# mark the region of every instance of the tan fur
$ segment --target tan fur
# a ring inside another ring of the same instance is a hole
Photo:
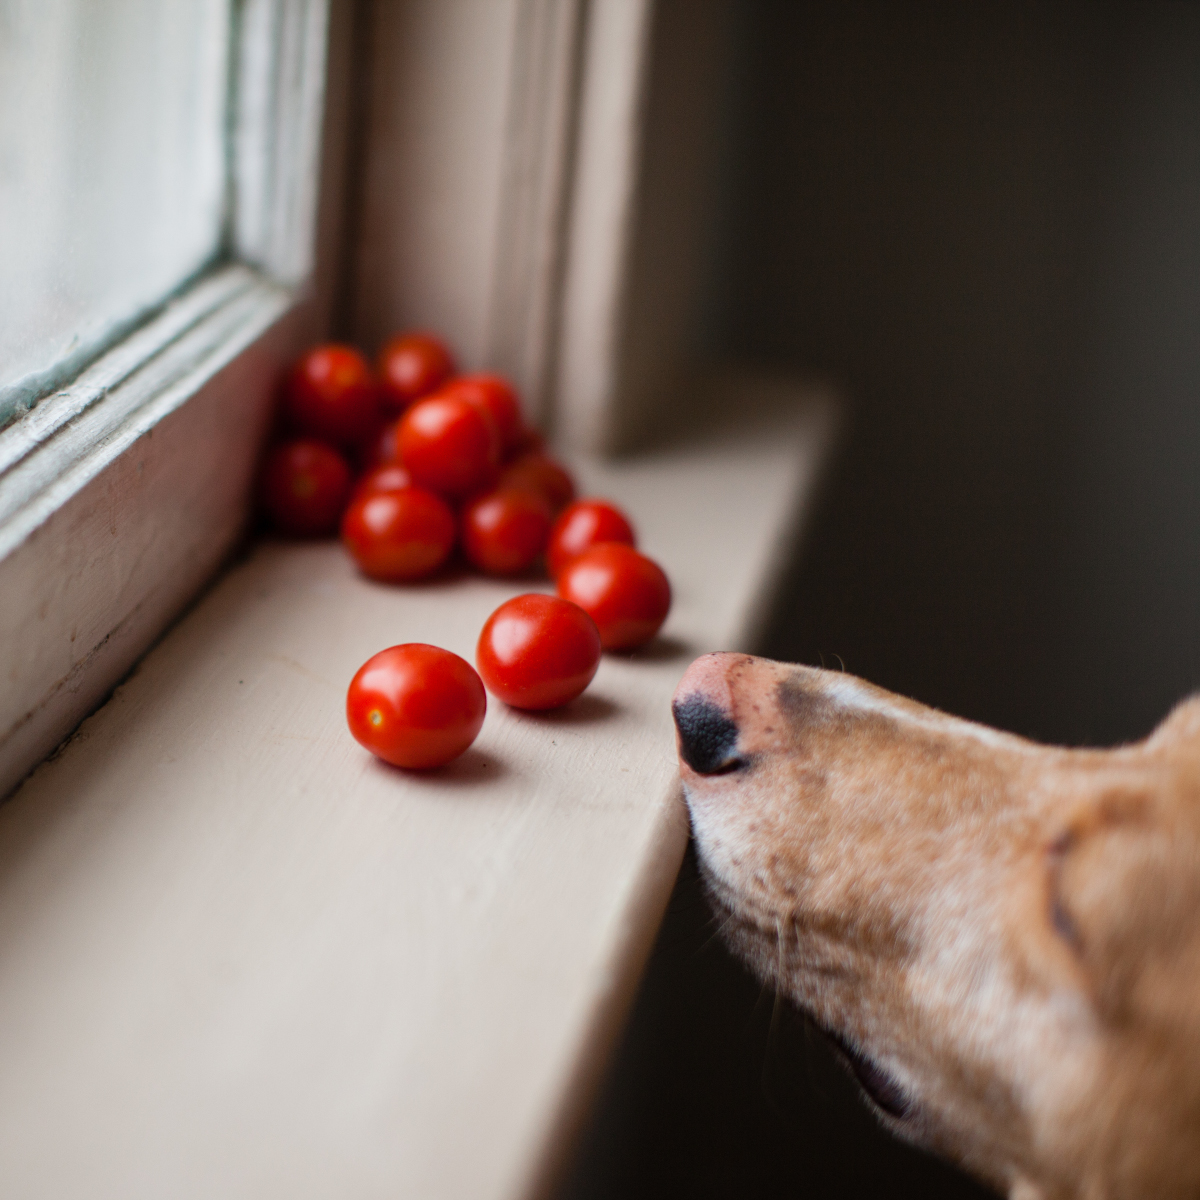
[[[700,776],[680,761],[702,869],[734,950],[825,1028],[889,1077],[908,1105],[903,1117],[881,1116],[897,1133],[948,1157],[1020,1200],[1200,1197],[1200,700],[1186,701],[1145,742],[1102,752],[1044,747],[948,716],[846,675],[726,653],[696,660],[678,687],[677,702],[700,695],[733,718],[743,767]]]

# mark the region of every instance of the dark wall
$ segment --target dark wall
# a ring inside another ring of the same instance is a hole
[[[938,705],[1047,739],[1105,741],[1141,735],[1200,678],[1200,8],[1185,5],[811,4],[761,2],[742,8],[742,91],[713,333],[734,357],[833,373],[851,398],[851,424],[824,508],[773,633],[771,650],[786,658],[831,662]]]
[[[715,355],[839,378],[851,403],[845,438],[818,516],[780,604],[766,651],[782,658],[837,664],[921,700],[1047,740],[1100,743],[1140,736],[1200,680],[1200,6],[1169,4],[812,3],[735,0],[736,97],[704,344]],[[574,1200],[614,1197],[973,1196],[973,1185],[882,1136],[795,1014],[779,1011],[713,940],[691,868],[685,869],[609,1087],[567,1193]]]

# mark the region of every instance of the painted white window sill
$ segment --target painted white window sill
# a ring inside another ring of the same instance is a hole
[[[752,644],[764,599],[803,511],[831,430],[830,404],[793,386],[783,415],[756,422],[743,404],[737,434],[716,430],[685,448],[615,464],[577,463],[586,490],[618,497],[673,580],[676,603],[661,641],[639,654],[606,657],[589,693],[559,714],[519,714],[493,701],[476,747],[440,773],[405,774],[372,760],[345,731],[344,689],[360,662],[387,644],[432,641],[471,659],[480,625],[515,586],[468,577],[397,589],[362,580],[337,545],[262,544],[220,581],[147,657],[107,704],[0,809],[0,1019],[7,1049],[0,1079],[0,1152],[7,1194],[106,1197],[524,1197],[544,1191],[556,1176],[637,982],[683,854],[687,822],[678,794],[669,695],[694,654]]]

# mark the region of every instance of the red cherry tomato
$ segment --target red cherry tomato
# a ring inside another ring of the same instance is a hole
[[[364,472],[354,484],[352,499],[356,500],[366,494],[398,490],[412,485],[412,480],[408,471],[398,463],[388,463]]]
[[[635,547],[636,538],[632,525],[622,511],[607,501],[596,499],[582,499],[574,502],[561,512],[552,528],[547,550],[547,563],[551,576],[555,578],[571,559],[594,545],[604,542],[620,542]]]
[[[534,452],[521,455],[502,469],[499,482],[500,488],[532,490],[543,496],[553,512],[557,513],[574,498],[575,490],[573,479],[560,464],[542,453]]]
[[[389,582],[419,579],[433,572],[446,560],[454,544],[455,526],[453,513],[441,498],[417,486],[396,490],[361,494],[346,509],[341,528],[343,542],[363,572],[373,578]]]
[[[470,501],[461,514],[463,549],[469,561],[481,571],[495,575],[513,575],[527,570],[544,550],[551,526],[551,511],[541,496],[533,492],[496,490],[484,494]]]
[[[397,438],[401,461],[418,485],[452,498],[459,498],[491,486],[496,479],[499,456],[499,439],[491,419],[476,406],[458,397],[439,393],[413,404],[400,421]]]
[[[357,457],[360,468],[366,470],[397,461],[398,451],[396,441],[398,421],[394,420],[383,423],[378,423],[369,436],[360,443],[357,449]]]
[[[400,413],[419,398],[435,391],[454,372],[454,362],[447,348],[439,339],[430,334],[417,332],[397,336],[388,341],[380,352],[377,362],[381,396],[385,408],[394,413]]]
[[[599,544],[572,559],[556,578],[559,595],[583,608],[596,623],[603,646],[608,650],[630,649],[649,641],[662,625],[670,608],[671,591],[668,579],[656,562],[627,545],[613,542]]]
[[[499,434],[502,455],[507,455],[524,437],[524,426],[517,393],[511,384],[502,377],[491,374],[471,374],[451,379],[441,390],[441,394],[457,396],[483,409],[491,418]]]
[[[327,343],[310,350],[292,368],[285,385],[285,411],[291,423],[301,433],[340,445],[348,446],[360,441],[371,432],[377,422],[379,409],[378,394],[368,364],[354,347]]]
[[[542,455],[545,451],[545,440],[540,431],[533,427],[526,425],[518,442],[510,451],[510,460],[514,460],[522,455],[536,453]]]
[[[342,455],[322,442],[302,438],[277,447],[269,453],[264,466],[261,489],[262,503],[275,528],[293,536],[325,536],[335,532],[350,491],[350,469]]]
[[[399,767],[421,769],[442,766],[465,751],[474,741],[485,719],[486,696],[480,677],[464,659],[448,651],[424,643],[409,643],[388,648],[370,658],[356,673],[347,691],[346,712],[350,731],[359,743],[381,758]]]
[[[512,707],[537,710],[562,706],[582,693],[595,675],[601,655],[600,636],[592,619],[580,607],[556,597],[535,593],[515,597],[497,608],[485,624],[477,646],[476,663],[488,690]]]

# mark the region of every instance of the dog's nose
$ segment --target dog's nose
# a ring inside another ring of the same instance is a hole
[[[737,752],[737,726],[729,715],[711,700],[699,693],[673,701],[672,710],[679,737],[679,755],[694,772],[703,775],[723,774],[736,769],[744,762]]]
[[[722,652],[702,656],[693,661],[677,687],[672,706],[678,737],[680,758],[696,773],[706,775],[726,773],[742,765],[745,759],[737,753],[738,727],[732,715],[734,697],[730,681],[753,659],[748,655]]]

